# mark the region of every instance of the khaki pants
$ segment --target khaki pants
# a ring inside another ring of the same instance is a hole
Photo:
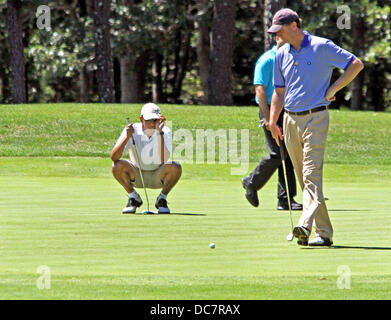
[[[299,182],[303,191],[303,212],[298,224],[299,226],[303,226],[312,231],[312,224],[316,229],[316,236],[320,236],[331,240],[333,236],[333,230],[326,206],[322,188],[323,166],[324,153],[329,124],[329,115],[328,110],[326,110],[304,115],[292,115],[285,112],[284,119],[284,138],[287,149],[292,162]]]
[[[163,170],[163,165],[160,166],[160,167],[153,171],[148,171],[142,170],[142,172],[144,183],[146,188],[155,189],[159,189],[163,187],[163,182],[160,178],[161,171]],[[143,187],[141,178],[139,170],[139,168],[130,163],[130,165],[132,168],[135,175],[135,181],[131,182],[132,186],[136,188],[141,188]]]

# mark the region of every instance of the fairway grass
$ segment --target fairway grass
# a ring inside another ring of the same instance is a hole
[[[290,231],[289,213],[276,211],[276,175],[260,193],[260,208],[252,208],[245,199],[239,176],[230,176],[229,165],[183,165],[183,177],[168,198],[173,215],[122,215],[121,211],[126,202],[126,194],[110,174],[110,159],[66,157],[62,158],[4,158],[0,159],[0,299],[256,299],[391,299],[391,244],[389,235],[391,198],[391,167],[386,165],[371,166],[367,165],[325,164],[324,188],[331,219],[335,230],[334,247],[328,248],[299,247],[295,241],[289,243],[284,239]],[[40,265],[50,268],[50,289],[37,289],[37,281],[41,275],[36,271]],[[350,270],[350,289],[339,289],[337,282],[342,275],[339,270]],[[150,189],[149,196],[152,206],[159,191]],[[208,248],[211,241],[217,245],[215,249]],[[298,221],[299,213],[294,212],[294,222]],[[145,199],[144,193],[140,189],[139,194]],[[257,164],[251,163],[249,171]]]
[[[262,130],[258,126],[257,107],[225,107],[162,105],[162,110],[176,133],[181,129],[196,141],[196,131],[209,129],[226,133],[231,129],[238,131],[237,150],[241,150],[241,138],[248,129],[250,164],[242,175],[232,175],[231,170],[240,166],[231,164],[231,153],[227,164],[219,164],[218,152],[214,153],[216,164],[206,164],[207,153],[199,163],[183,163],[182,179],[167,197],[172,215],[122,215],[121,211],[127,202],[127,194],[111,175],[110,152],[126,123],[125,117],[138,120],[140,105],[111,104],[43,104],[39,105],[0,105],[0,299],[145,299],[154,300],[217,299],[248,300],[267,299],[391,299],[391,243],[390,239],[391,177],[391,113],[357,112],[330,110],[330,128],[326,149],[324,169],[324,190],[334,231],[334,246],[330,248],[299,247],[295,240],[287,243],[286,236],[291,230],[288,212],[277,212],[277,174],[273,177],[259,193],[261,206],[254,208],[246,201],[240,179],[254,168],[259,160],[267,153]],[[148,190],[152,210],[159,190]],[[184,142],[173,135],[173,150]],[[138,211],[147,210],[144,190],[138,190],[145,203]],[[301,212],[293,212],[293,219],[296,224]],[[50,288],[40,289],[41,284],[47,284],[50,276]],[[216,244],[215,250],[208,247],[211,242]],[[302,202],[300,190],[296,200]],[[197,148],[193,145],[193,160]]]

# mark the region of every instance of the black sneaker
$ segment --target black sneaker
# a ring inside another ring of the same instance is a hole
[[[167,205],[167,200],[163,198],[159,197],[161,198],[158,198],[155,204],[155,206],[158,210],[158,213],[161,214],[169,214],[170,212],[170,210]]]
[[[259,205],[259,201],[258,197],[257,190],[251,186],[250,185],[248,182],[247,177],[246,178],[242,178],[242,183],[243,187],[246,191],[246,192],[245,196],[249,203],[255,207],[258,207]]]
[[[308,246],[308,239],[299,239],[298,241],[297,239],[297,244],[303,246]]]
[[[136,212],[136,208],[141,206],[143,203],[143,202],[139,196],[137,200],[134,198],[129,198],[128,203],[124,209],[122,211],[123,214],[132,214]]]
[[[310,231],[305,228],[301,226],[295,226],[292,232],[294,236],[294,237],[298,238],[297,244],[299,245],[306,246],[308,245],[308,239],[310,235]]]
[[[277,210],[289,210],[289,206],[288,201],[287,199],[279,199],[278,203]],[[291,202],[291,210],[303,210],[303,208],[302,204],[297,203],[296,201],[292,199]]]

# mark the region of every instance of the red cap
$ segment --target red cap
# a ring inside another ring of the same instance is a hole
[[[268,29],[267,33],[276,33],[285,25],[295,21],[299,21],[299,17],[297,13],[296,12],[292,10],[287,8],[283,8],[276,12],[276,13],[273,18],[272,22],[272,26]]]

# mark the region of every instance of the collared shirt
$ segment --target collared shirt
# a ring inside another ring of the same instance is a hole
[[[127,143],[124,148],[122,157],[124,156],[129,152],[130,159],[130,161],[133,165],[138,167],[139,165],[137,161],[137,154],[135,157],[133,141],[134,138],[135,145],[140,162],[140,169],[147,171],[152,171],[157,169],[161,164],[161,157],[158,146],[159,146],[160,136],[156,131],[150,138],[145,134],[142,128],[142,122],[133,124],[134,131],[133,135],[133,139],[129,139]],[[164,133],[164,142],[167,149],[171,154],[171,131],[168,127],[164,126],[162,130]],[[118,146],[125,138],[127,134],[126,127],[125,127],[117,141],[115,146]],[[131,148],[132,152],[129,151]]]
[[[277,51],[277,47],[275,45],[273,48],[267,51],[260,56],[256,63],[254,72],[254,76],[253,85],[262,85],[266,87],[266,92],[268,103],[270,104],[272,96],[274,90],[273,81],[273,76],[274,62]],[[255,100],[257,104],[260,104],[256,95],[255,96]]]
[[[330,104],[325,98],[325,94],[330,85],[330,81],[333,69],[337,67],[346,70],[356,57],[351,53],[334,44],[331,40],[311,35],[304,31],[305,35],[298,52],[291,44],[286,44],[278,50],[275,58],[273,83],[276,88],[286,88],[285,94],[284,105],[285,109],[294,112],[299,112]]]

